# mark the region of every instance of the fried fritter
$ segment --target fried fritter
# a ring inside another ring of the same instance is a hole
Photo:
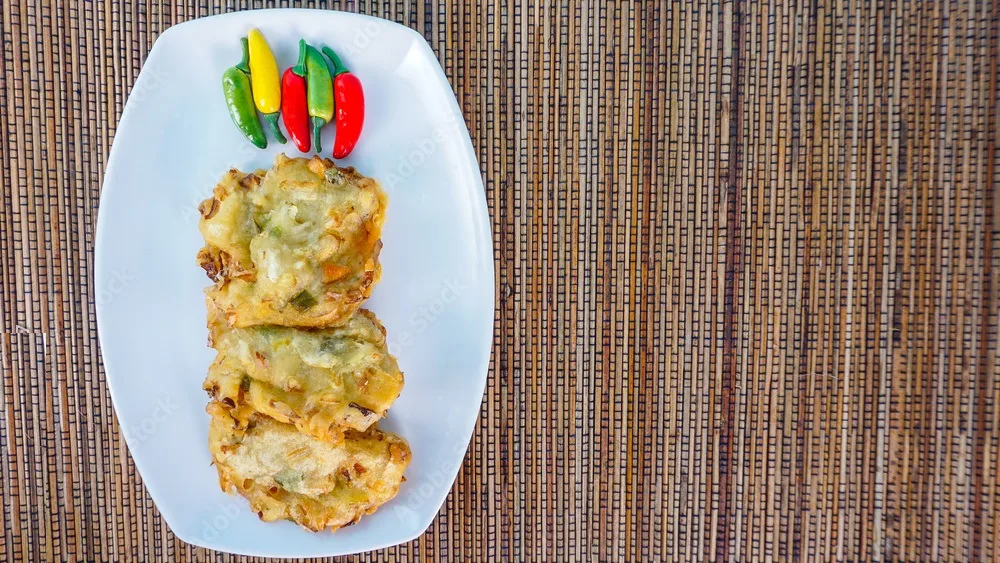
[[[353,167],[339,168],[327,159],[289,158],[280,153],[270,170],[245,174],[234,169],[227,173],[215,188],[212,196],[199,206],[202,217],[198,226],[207,244],[198,254],[198,262],[216,284],[205,291],[234,327],[244,327],[263,324],[306,327],[337,325],[345,321],[369,296],[382,271],[378,259],[387,198],[376,181],[359,174]]]
[[[207,409],[211,416],[209,443],[223,491],[234,489],[248,499],[253,509],[264,522],[288,518],[313,531],[328,529],[335,530],[354,523],[394,497],[404,479],[403,473],[411,458],[409,447],[402,438],[374,427],[365,432],[349,431],[341,445],[333,445],[301,434],[293,426],[281,423],[262,415],[254,415],[244,424],[230,416],[229,409],[213,401]]]
[[[254,412],[260,412],[281,422],[294,424],[301,432],[334,443],[341,440],[345,429],[364,431],[383,415],[402,390],[404,379],[396,360],[388,351],[384,328],[371,311],[361,310],[339,327],[306,330],[272,326],[231,328],[209,303],[211,342],[218,352],[203,386],[214,398],[230,408],[233,416],[243,421]]]

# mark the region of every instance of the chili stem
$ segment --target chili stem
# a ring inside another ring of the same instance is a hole
[[[339,75],[350,71],[343,64],[337,54],[328,46],[323,46],[322,51],[331,61],[334,68],[332,74],[335,77]]]
[[[278,122],[279,113],[277,112],[267,114],[263,114],[263,116],[268,123],[275,138],[278,142],[284,144],[287,140],[281,131]]]
[[[306,62],[307,44],[304,39],[300,39],[299,46],[300,49],[297,64],[293,67],[293,72],[298,75],[304,77],[306,74]]]
[[[240,41],[241,41],[242,53],[242,60],[235,67],[244,73],[249,75],[250,71],[249,66],[249,46],[247,37],[242,37]]]
[[[326,120],[320,117],[311,117],[311,121],[313,129],[313,140],[314,150],[317,152],[322,152],[321,137],[321,129],[326,125]]]

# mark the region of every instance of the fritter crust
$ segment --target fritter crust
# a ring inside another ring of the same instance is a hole
[[[358,173],[353,167],[339,168],[330,159],[289,158],[280,153],[270,170],[246,174],[234,169],[229,171],[214,189],[213,196],[201,203],[199,228],[207,244],[198,254],[198,261],[215,284],[205,292],[233,326],[242,327],[265,324],[306,327],[342,324],[369,296],[382,271],[378,259],[382,244],[380,239],[387,199],[377,182]]]
[[[235,490],[247,499],[253,509],[263,521],[289,519],[312,531],[335,530],[354,523],[394,497],[404,479],[403,474],[411,458],[410,449],[402,438],[374,427],[365,432],[349,431],[341,444],[333,445],[301,434],[294,427],[257,414],[243,423],[232,417],[228,408],[214,401],[207,408],[211,416],[209,444],[219,475],[220,485],[224,491]]]
[[[402,390],[404,379],[396,360],[388,351],[384,328],[371,311],[361,310],[339,327],[307,330],[272,326],[231,328],[219,312],[209,303],[209,326],[212,343],[218,352],[203,386],[213,398],[229,408],[232,416],[244,423],[256,411],[282,422],[293,424],[303,433],[333,443],[341,441],[345,430],[365,430],[383,416]]]

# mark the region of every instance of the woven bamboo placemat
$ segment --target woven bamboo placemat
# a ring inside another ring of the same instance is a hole
[[[1000,560],[1000,337],[1000,163],[997,151],[1000,6],[993,1],[638,2],[416,1],[318,3],[396,20],[425,34],[456,91],[481,162],[493,224],[498,279],[497,324],[489,384],[466,462],[437,521],[411,544],[360,556],[361,560],[788,560]],[[145,491],[118,431],[103,375],[94,316],[93,245],[102,171],[125,99],[157,34],[177,22],[234,9],[245,2],[46,3],[2,2],[0,281],[3,296],[0,560],[237,559],[190,547],[172,536]]]

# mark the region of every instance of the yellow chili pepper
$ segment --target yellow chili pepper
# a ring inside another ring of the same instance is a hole
[[[278,142],[285,144],[286,140],[279,127],[277,121],[281,106],[281,95],[280,80],[276,61],[264,37],[258,29],[251,29],[248,34],[249,50],[250,59],[249,63],[253,97],[256,107],[264,116]]]

